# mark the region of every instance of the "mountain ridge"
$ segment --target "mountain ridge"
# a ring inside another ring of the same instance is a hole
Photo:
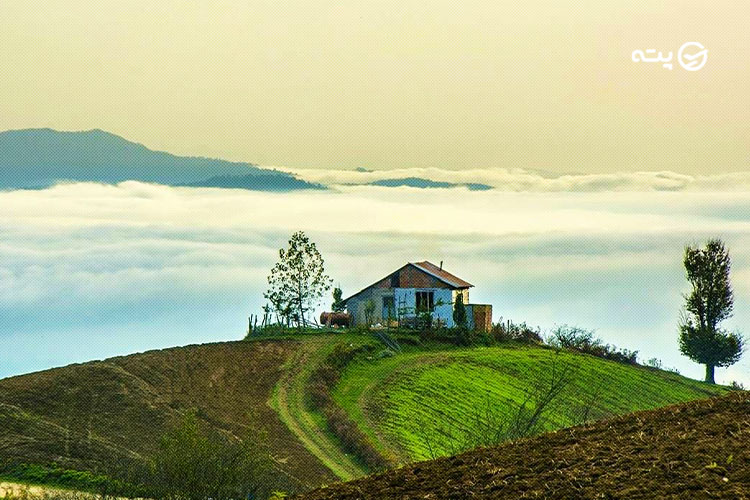
[[[81,131],[60,131],[49,128],[30,128],[0,132],[0,189],[42,189],[63,181],[96,182],[111,184],[132,180],[175,186],[216,187],[216,178],[245,178],[238,184],[240,188],[264,191],[288,191],[296,189],[322,189],[320,185],[307,182],[289,173],[260,167],[251,163],[239,162],[196,156],[179,156],[168,152],[153,150],[144,145],[100,129]]]

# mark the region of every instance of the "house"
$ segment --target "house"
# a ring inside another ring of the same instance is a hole
[[[492,305],[478,304],[470,304],[469,290],[473,285],[444,270],[441,261],[440,266],[425,261],[407,264],[380,280],[344,300],[346,307],[352,318],[353,325],[395,325],[414,324],[419,314],[429,313],[434,323],[449,327],[454,327],[453,308],[457,296],[461,295],[467,311],[468,326],[473,329],[488,331],[491,327],[492,315]]]

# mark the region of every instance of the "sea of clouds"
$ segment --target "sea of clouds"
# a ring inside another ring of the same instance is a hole
[[[726,239],[734,260],[735,315],[726,326],[747,331],[750,320],[750,188],[741,174],[703,178],[652,173],[593,176],[546,177],[542,174],[491,171],[430,173],[429,179],[451,182],[481,182],[506,188],[493,190],[388,188],[359,185],[380,178],[428,176],[410,169],[396,172],[299,171],[306,179],[335,185],[333,190],[282,194],[236,190],[168,187],[128,181],[117,185],[63,184],[40,191],[0,191],[0,377],[81,361],[161,347],[243,338],[248,314],[260,312],[268,272],[292,231],[304,230],[313,238],[326,260],[327,270],[347,296],[409,261],[430,260],[476,285],[471,295],[472,302],[493,303],[495,316],[549,328],[564,322],[594,329],[605,341],[640,351],[644,359],[655,357],[693,377],[701,377],[703,368],[678,355],[676,325],[686,285],[680,259],[685,245],[716,236]],[[718,379],[750,382],[750,361],[718,372]]]
[[[702,191],[711,190],[745,192],[750,191],[750,172],[742,172],[702,175],[689,175],[668,171],[648,171],[580,174],[558,174],[542,170],[494,168],[456,170],[436,168],[411,168],[384,170],[368,170],[364,168],[353,170],[291,168],[284,167],[280,169],[292,172],[305,180],[331,186],[362,185],[387,179],[419,178],[456,184],[477,183],[486,185],[498,190],[520,192],[563,192],[660,191]]]

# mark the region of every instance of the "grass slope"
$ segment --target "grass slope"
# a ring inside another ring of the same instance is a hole
[[[518,405],[537,381],[543,381],[549,377],[547,370],[568,368],[571,382],[566,388],[545,421],[544,428],[550,430],[582,423],[583,408],[590,407],[589,418],[595,419],[721,394],[725,389],[689,379],[669,372],[620,364],[589,356],[533,347],[508,346],[483,348],[451,349],[432,352],[414,351],[390,358],[360,361],[346,370],[335,392],[336,399],[368,434],[379,442],[384,453],[397,457],[402,462],[427,459],[458,452],[455,446],[462,441],[465,425],[486,413],[487,408],[495,408],[500,414]]]
[[[311,492],[303,497],[312,500],[337,499],[420,498],[489,498],[502,499],[539,498],[557,499],[580,498],[659,498],[663,499],[708,498],[748,499],[750,490],[750,422],[750,392],[738,392],[722,397],[702,400],[626,415],[593,424],[550,433],[489,448],[481,448],[456,456],[412,464],[396,470]]]
[[[216,431],[241,436],[249,431],[268,435],[273,457],[287,490],[301,490],[329,482],[336,477],[291,433],[268,403],[274,387],[282,375],[282,368],[303,344],[294,340],[263,342],[237,342],[175,348],[71,366],[0,380],[0,462],[4,459],[43,464],[55,462],[64,467],[79,470],[109,471],[124,461],[145,457],[154,451],[162,434],[178,422],[186,411],[196,409],[203,423]]]

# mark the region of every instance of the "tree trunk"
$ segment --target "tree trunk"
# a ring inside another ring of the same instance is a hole
[[[706,369],[705,382],[707,382],[713,384],[715,383],[714,374],[715,369],[714,365],[706,364]]]
[[[297,281],[297,289],[298,297],[297,297],[299,309],[299,317],[298,328],[300,332],[303,328],[305,323],[303,309],[302,279],[301,274],[301,269],[298,268]]]

